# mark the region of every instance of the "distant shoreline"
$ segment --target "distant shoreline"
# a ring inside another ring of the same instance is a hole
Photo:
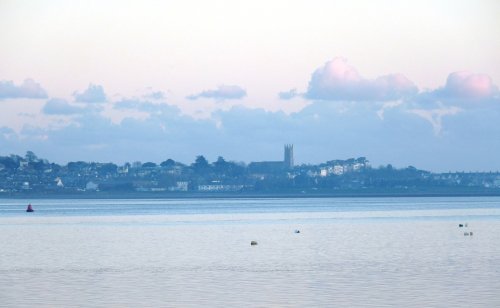
[[[328,192],[308,192],[304,193],[300,192],[216,192],[212,193],[202,192],[185,192],[181,193],[163,192],[110,192],[54,193],[0,193],[0,199],[237,199],[242,198],[246,199],[279,198],[373,198],[377,197],[384,198],[407,197],[479,197],[500,196],[500,189],[474,189],[446,190],[435,189],[437,190],[419,191],[350,191]]]

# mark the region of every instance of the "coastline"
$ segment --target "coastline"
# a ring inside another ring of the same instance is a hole
[[[127,192],[109,192],[105,191],[87,192],[63,192],[59,193],[35,192],[0,193],[0,199],[228,199],[292,198],[368,198],[378,197],[382,198],[427,197],[487,197],[500,196],[500,189],[484,189],[472,188],[466,189],[462,188],[449,189],[433,188],[435,189],[415,190],[359,190],[325,191],[287,191],[265,192],[137,192],[133,191]]]

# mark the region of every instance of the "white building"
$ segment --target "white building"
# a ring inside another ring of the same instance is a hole
[[[55,180],[57,188],[58,187],[62,187],[60,188],[64,187],[64,185],[61,179],[62,178],[57,177]]]
[[[94,190],[92,191],[97,191],[98,189],[98,184],[95,183],[91,181],[89,181],[86,185],[86,190],[89,191]]]
[[[241,185],[234,185],[216,184],[209,184],[205,185],[198,185],[198,191],[211,192],[238,191],[240,190],[245,186]]]
[[[178,181],[177,183],[176,181],[176,186],[172,186],[167,189],[170,191],[188,191],[188,182],[186,181]]]

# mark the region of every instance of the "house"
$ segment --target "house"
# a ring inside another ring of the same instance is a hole
[[[242,185],[237,185],[217,184],[208,184],[204,185],[198,185],[198,191],[209,192],[228,192],[232,191],[232,192],[241,190],[244,186]]]
[[[95,183],[91,181],[89,181],[86,185],[85,190],[88,191],[97,191],[99,186]]]
[[[178,181],[177,183],[176,181],[176,186],[172,186],[167,189],[170,191],[188,191],[188,182],[186,181]]]

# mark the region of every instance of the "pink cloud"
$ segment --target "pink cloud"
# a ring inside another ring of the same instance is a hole
[[[479,99],[491,97],[497,90],[490,77],[486,75],[482,74],[475,74],[463,71],[461,72],[456,72],[452,73],[448,76],[446,84],[444,89],[445,93],[453,97],[467,98],[472,99]]]
[[[354,67],[348,64],[346,59],[342,58],[334,58],[323,66],[317,69],[312,76],[305,96],[310,99],[329,100],[371,101],[380,101],[397,100],[401,98],[416,94],[418,90],[414,84],[404,76],[400,74],[392,74],[381,76],[373,80],[364,78],[360,75]]]
[[[342,58],[334,58],[334,59],[326,63],[323,68],[320,68],[315,72],[323,77],[321,80],[323,86],[327,86],[333,84],[346,84],[359,82],[362,79],[356,69],[352,66],[348,64],[346,59]]]

